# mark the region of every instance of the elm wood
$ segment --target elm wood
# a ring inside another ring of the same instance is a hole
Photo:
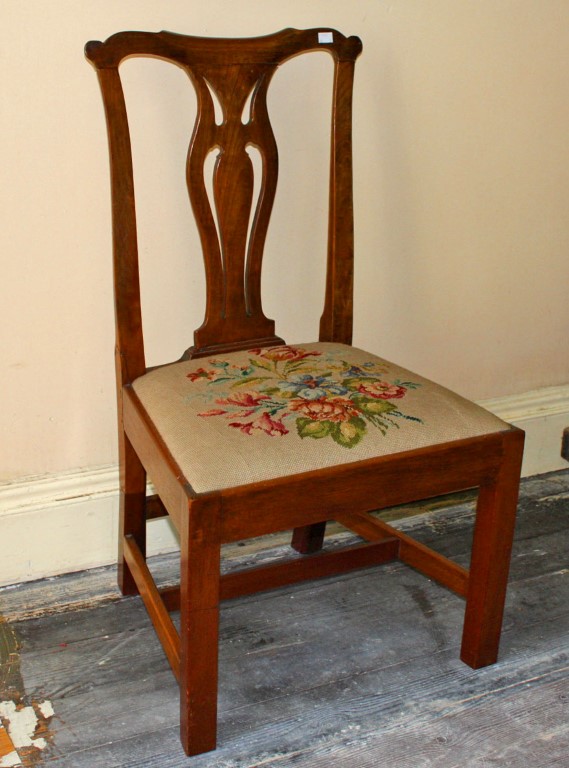
[[[156,631],[176,679],[180,680],[180,638],[167,610],[146,564],[145,557],[138,547],[136,540],[131,535],[127,535],[124,540],[124,555]]]
[[[183,515],[180,533],[181,557],[180,594],[181,599],[180,632],[182,652],[180,670],[180,729],[182,745],[189,756],[215,749],[216,743],[217,711],[220,576],[220,499],[214,496],[190,502],[187,515]]]
[[[560,470],[549,474],[523,479],[521,483],[517,526],[509,583],[519,586],[526,581],[531,590],[531,582],[547,572],[568,582],[566,571],[569,534],[567,503],[569,492],[569,470]],[[7,622],[26,621],[55,612],[77,612],[102,604],[114,603],[117,599],[114,567],[108,567],[64,575],[52,580],[29,582],[0,592],[2,605],[2,616]],[[405,519],[405,532],[422,541],[444,540],[448,557],[456,559],[471,550],[473,510],[465,499],[471,494],[459,494],[455,503],[418,503],[405,508],[404,514],[415,513]],[[274,541],[267,550],[267,542],[253,539],[224,547],[223,560],[233,570],[243,562],[248,567],[273,561],[282,555],[281,537],[273,537]],[[152,573],[160,583],[171,583],[179,575],[178,554],[172,552],[148,558]],[[548,588],[540,589],[544,614],[554,619],[560,606],[569,611],[569,602]],[[512,611],[509,626],[525,623],[518,612]],[[381,577],[390,580],[396,577],[396,570],[390,568],[382,571]],[[133,600],[117,604],[117,610],[130,610]],[[335,545],[340,544],[341,535],[337,529],[332,534]],[[260,602],[267,607],[272,603],[264,598]],[[314,584],[314,594],[318,591],[323,584]],[[512,601],[519,602],[519,596],[511,595]],[[416,581],[427,588],[429,583]],[[549,601],[549,608],[543,604],[543,600]],[[250,606],[258,601],[245,601]],[[368,574],[361,574],[364,583]]]
[[[381,541],[388,537],[394,537],[399,541],[398,559],[421,572],[428,577],[442,584],[460,596],[466,597],[469,579],[469,572],[457,564],[382,521],[363,513],[349,511],[336,516],[338,522],[369,541]]]
[[[351,546],[339,551],[327,552],[300,559],[285,558],[269,565],[256,567],[222,575],[220,579],[220,600],[227,600],[279,588],[291,584],[333,576],[390,562],[398,558],[399,541],[394,537],[379,542]],[[169,611],[180,610],[180,588],[175,586],[159,589],[162,600]]]
[[[508,449],[500,466],[499,473],[493,482],[482,485],[479,492],[473,538],[470,568],[469,588],[467,598],[461,654],[461,659],[473,668],[479,668],[497,661],[516,516],[520,476],[523,453],[524,433],[519,430],[513,430],[503,437]]]
[[[347,464],[335,467],[223,490],[223,512],[222,537],[223,542],[235,541],[338,517],[347,509],[366,512],[476,487],[495,478],[503,456],[503,437],[508,431],[489,435]]]
[[[569,543],[566,493],[569,489],[569,471],[523,482],[499,667],[476,671],[455,662],[458,598],[440,599],[441,589],[416,575],[389,566],[378,572],[366,571],[277,593],[265,593],[224,604],[220,644],[220,679],[226,681],[220,703],[219,750],[196,760],[200,768],[218,768],[226,762],[237,768],[260,764],[304,768],[372,768],[379,758],[387,766],[412,765],[409,738],[423,758],[438,766],[468,766],[474,756],[498,767],[508,753],[516,766],[564,766],[569,742],[569,721],[564,715],[568,690],[569,580],[565,573]],[[52,722],[61,766],[118,766],[192,768],[176,739],[178,708],[174,681],[151,637],[153,630],[139,599],[116,600],[111,567],[23,585],[2,593],[2,612],[22,642],[22,660],[28,692],[40,691],[51,700],[58,719]],[[461,506],[407,521],[410,533],[432,539],[434,521],[453,558],[469,549],[472,531],[468,515]],[[171,556],[156,558],[156,565],[168,579],[178,570]],[[234,546],[228,555],[240,558],[249,548]],[[533,744],[527,733],[555,736]],[[346,729],[346,690],[350,690],[348,720],[354,727]],[[259,686],[251,685],[255,669],[267,671],[255,679]],[[293,633],[290,610],[296,613]],[[401,643],[403,625],[408,635]],[[101,668],[96,661],[109,659]]]

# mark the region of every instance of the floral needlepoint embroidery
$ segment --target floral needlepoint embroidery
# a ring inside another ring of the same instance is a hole
[[[194,372],[188,373],[187,376],[191,381],[195,381],[204,378],[210,380],[215,376],[215,371],[207,371],[203,368],[199,368]]]
[[[364,438],[370,424],[385,435],[390,427],[398,426],[396,418],[422,422],[416,417],[404,414],[392,400],[401,401],[409,390],[419,387],[416,382],[387,381],[388,365],[368,361],[360,367],[338,359],[334,354],[284,345],[265,349],[250,349],[248,365],[236,365],[226,360],[209,360],[207,369],[202,367],[187,374],[188,381],[203,388],[192,396],[215,406],[198,413],[202,418],[223,417],[228,420],[228,426],[248,435],[263,433],[270,436],[283,436],[295,429],[300,438],[322,439],[328,437],[343,447],[352,448]]]

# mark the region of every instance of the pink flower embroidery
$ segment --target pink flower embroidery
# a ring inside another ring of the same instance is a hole
[[[227,411],[226,410],[218,409],[211,409],[211,410],[199,413],[198,415],[201,417],[208,417],[222,415],[227,413]]]
[[[229,411],[222,410],[218,413],[213,413],[209,412],[202,415],[220,415],[226,413],[228,418],[236,417],[239,418],[245,418],[251,416],[259,407],[265,401],[271,398],[267,395],[263,395],[257,392],[240,392],[232,395],[226,398],[220,398],[215,401],[218,405],[224,405],[234,409]],[[243,409],[239,411],[235,411],[235,407]]]
[[[265,395],[258,392],[238,392],[224,399],[217,399],[216,402],[222,405],[234,405],[242,407],[257,407],[262,401],[271,399],[268,395]]]
[[[358,410],[350,400],[345,398],[336,397],[334,398],[323,398],[315,400],[308,400],[300,398],[292,400],[289,404],[291,410],[299,412],[306,417],[315,421],[322,421],[343,422],[348,421],[353,417],[359,415]]]
[[[383,381],[375,381],[370,382],[364,382],[358,387],[358,391],[377,399],[398,399],[405,396],[407,389],[404,387],[397,385],[393,385]]]
[[[249,435],[253,434],[253,430],[260,430],[271,436],[285,435],[289,432],[281,420],[273,420],[265,411],[257,418],[249,422],[244,423],[236,422],[230,422],[228,426],[237,428]]]
[[[265,349],[261,348],[250,349],[250,353],[275,362],[292,361],[301,360],[311,356],[320,356],[322,352],[305,350],[288,345],[284,345]]]

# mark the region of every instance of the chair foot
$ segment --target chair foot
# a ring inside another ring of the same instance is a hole
[[[215,750],[217,743],[217,697],[218,675],[218,611],[213,609],[209,611],[188,611],[186,618],[186,630],[182,635],[182,652],[180,674],[180,737],[184,751],[189,757]],[[193,624],[193,629],[188,628],[187,620]]]
[[[300,527],[294,529],[291,544],[292,548],[301,554],[311,554],[322,550],[326,527],[326,522],[319,522],[311,525]]]

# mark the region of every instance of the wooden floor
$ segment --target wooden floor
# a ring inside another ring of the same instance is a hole
[[[57,768],[214,768],[360,768],[569,767],[569,471],[526,480],[523,486],[500,662],[476,673],[458,660],[463,601],[399,563],[230,602],[223,606],[220,644],[221,676],[219,750],[187,760],[178,741],[178,698],[176,685],[138,597],[120,600],[109,568],[0,591],[0,718],[6,727],[0,730],[0,766],[53,766]],[[466,565],[472,517],[471,502],[429,504],[421,516],[404,518],[399,524],[420,539]],[[245,546],[228,550],[229,562],[272,557]],[[161,558],[155,564],[164,581],[173,578],[171,558]]]

